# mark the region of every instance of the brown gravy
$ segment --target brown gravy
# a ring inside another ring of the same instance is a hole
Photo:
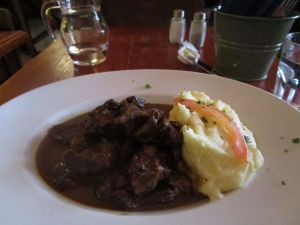
[[[153,210],[157,210],[182,206],[186,206],[187,205],[207,198],[203,196],[195,191],[193,191],[191,195],[181,197],[170,202],[162,204],[160,203],[152,203],[144,205],[135,209],[129,209],[120,205],[113,201],[101,201],[97,198],[93,187],[97,181],[90,180],[88,185],[79,185],[66,190],[61,190],[56,187],[53,183],[53,174],[52,170],[53,166],[61,160],[67,148],[64,144],[60,143],[52,138],[49,132],[40,145],[37,152],[36,161],[37,168],[41,176],[45,182],[55,190],[64,196],[77,202],[94,207],[113,210],[138,211]],[[171,108],[171,105],[155,104],[146,104],[144,108],[157,108],[163,110],[167,116]],[[88,119],[89,115],[88,114],[84,114],[63,123],[65,125],[76,124],[84,121]]]

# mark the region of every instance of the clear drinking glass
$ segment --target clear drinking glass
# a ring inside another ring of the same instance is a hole
[[[300,110],[300,32],[292,33],[288,34],[283,45],[281,56],[277,73],[275,85],[273,93],[282,99],[288,102]]]
[[[96,5],[94,0],[87,1],[79,0],[59,0],[55,1],[46,1],[42,7],[42,17],[47,30],[52,38],[55,39],[55,35],[51,26],[49,19],[49,11],[53,9],[61,9],[62,18],[59,33],[62,40],[74,64],[82,66],[96,65],[101,63],[106,60],[109,42],[109,29],[102,16],[99,5]]]

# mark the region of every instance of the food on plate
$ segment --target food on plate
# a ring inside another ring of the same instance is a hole
[[[247,185],[262,166],[264,159],[256,145],[252,132],[243,125],[235,111],[227,104],[219,100],[213,100],[202,92],[183,91],[175,99],[173,106],[160,104],[145,104],[143,99],[133,96],[127,98],[119,102],[112,99],[97,107],[93,111],[52,127],[38,149],[37,158],[37,167],[44,180],[57,191],[78,202],[97,207],[118,210],[149,210],[167,208],[183,205],[205,199],[214,199],[222,197],[224,193]]]
[[[67,197],[82,203],[97,207],[118,210],[149,210],[184,205],[207,198],[195,189],[191,179],[187,172],[181,155],[183,139],[180,126],[177,122],[168,120],[168,115],[171,105],[151,104],[145,104],[143,99],[132,96],[127,98],[120,102],[109,100],[89,113],[52,127],[38,149],[37,158],[37,167],[44,180],[52,187]]]
[[[258,171],[263,165],[264,160],[262,155],[256,144],[253,134],[240,120],[236,112],[227,104],[219,100],[213,100],[203,92],[191,91],[182,91],[175,99],[173,108],[170,112],[169,120],[178,122],[182,126],[183,142],[182,156],[189,169],[191,177],[198,191],[212,199],[222,198],[223,193],[242,187],[246,187]]]

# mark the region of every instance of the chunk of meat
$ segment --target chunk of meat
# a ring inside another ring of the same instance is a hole
[[[133,132],[142,125],[143,125],[148,118],[148,113],[143,110],[142,110],[137,106],[136,105],[131,103],[127,103],[122,109],[120,114],[115,118],[114,122],[117,129],[121,129],[122,130],[124,135],[127,136],[131,136],[132,131]]]
[[[159,123],[162,119],[164,115],[164,113],[162,110],[156,109],[151,109],[146,112],[149,114],[149,118],[148,119],[140,128],[135,131],[134,136],[139,142],[146,144],[154,144],[159,142],[160,138],[161,131],[158,125]]]
[[[185,174],[186,173],[176,172],[173,171],[170,176],[169,180],[168,181],[168,185],[161,186],[163,187],[159,189],[157,189],[150,194],[148,198],[148,202],[161,203],[168,203],[173,201],[181,197],[191,195],[192,191],[192,184],[190,180]]]
[[[112,99],[109,100],[104,103],[104,104],[99,106],[93,110],[90,114],[90,116],[95,118],[102,119],[98,117],[102,117],[106,115],[108,116],[108,115],[112,117],[119,113],[120,103],[119,103]]]
[[[79,135],[81,136],[78,136],[72,139],[72,140],[70,144],[70,148],[75,151],[78,152],[80,152],[90,147],[91,147],[91,143],[90,142],[84,135]]]
[[[95,120],[92,121],[99,127],[105,127],[105,126],[113,124],[116,116],[120,111],[120,104],[112,99],[110,100],[109,100],[102,105],[98,107],[90,113],[91,117]]]
[[[52,169],[53,179],[52,181],[55,187],[56,186],[59,190],[63,191],[74,187],[77,185],[78,181],[76,178],[76,177],[67,166],[65,163],[61,162],[60,162],[56,164],[55,164]]]
[[[140,99],[136,97],[130,97],[118,103],[113,100],[109,100],[103,105],[96,108],[91,114],[91,119],[87,125],[89,134],[95,137],[102,135],[112,137],[117,137],[130,136],[131,132],[132,132],[144,123],[148,118],[147,114],[142,108],[144,105],[144,100]]]
[[[134,209],[138,207],[139,206],[139,202],[137,201],[136,197],[131,194],[127,191],[123,189],[120,189],[113,192],[112,197],[116,203],[117,202],[120,205],[124,207],[125,208],[130,209]]]
[[[100,181],[99,184],[96,185],[95,190],[96,195],[99,200],[105,200],[111,198],[113,194],[113,192],[119,189],[128,189],[129,185],[128,181],[127,180],[124,175],[121,174],[116,172],[112,172],[114,173],[108,173],[102,176]]]
[[[169,184],[174,191],[178,194],[176,195],[187,195],[191,194],[192,190],[192,183],[185,173],[181,172],[172,172],[171,176],[170,177]]]
[[[119,162],[116,166],[119,168],[123,168],[124,164],[130,160],[134,153],[135,155],[136,151],[136,148],[134,144],[129,140],[122,140],[117,143],[118,158],[118,162]]]
[[[176,200],[177,195],[176,191],[170,188],[162,188],[164,189],[154,191],[148,198],[148,202],[155,203],[168,203],[174,201],[175,198]]]
[[[167,167],[163,167],[157,157],[144,151],[140,151],[132,157],[132,159],[128,171],[134,193],[141,196],[153,190],[157,186],[158,182],[164,179],[169,175],[170,171]]]
[[[86,129],[86,136],[95,141],[99,140],[102,136],[106,136],[117,137],[121,135],[118,129],[117,130],[114,121],[115,117],[120,113],[120,103],[119,103],[112,99],[106,101],[103,105],[99,106],[90,113],[90,117],[87,121],[85,125]]]
[[[114,163],[116,154],[116,149],[114,145],[105,139],[103,139],[97,146],[86,149],[78,153],[72,150],[66,151],[64,155],[64,160],[68,167],[73,171],[81,175],[95,175],[107,170],[111,169]]]
[[[142,109],[143,107],[144,109],[145,101],[145,100],[141,98],[135,96],[132,96],[128,97],[121,102],[121,108],[124,104],[125,105],[129,103],[131,103],[137,106]]]
[[[183,140],[183,136],[180,130],[181,130],[181,128],[179,124],[175,122],[170,122],[165,118],[164,118],[159,125],[159,126],[161,137],[160,141],[162,145],[167,146],[175,147],[180,146],[182,146]]]

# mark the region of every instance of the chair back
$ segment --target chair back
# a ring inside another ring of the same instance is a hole
[[[3,30],[14,30],[14,24],[11,12],[7,9],[3,8],[0,8],[0,29]]]

